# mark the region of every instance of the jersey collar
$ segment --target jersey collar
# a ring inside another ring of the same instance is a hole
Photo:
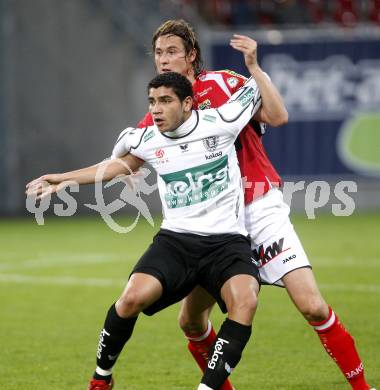
[[[160,133],[165,137],[173,139],[177,139],[182,138],[187,136],[193,132],[197,126],[199,121],[199,115],[197,111],[193,110],[190,117],[181,125],[175,130],[171,132]]]

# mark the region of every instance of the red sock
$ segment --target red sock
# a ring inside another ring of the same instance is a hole
[[[321,322],[310,322],[310,325],[312,325],[320,338],[322,344],[327,352],[336,363],[354,390],[369,390],[370,386],[366,382],[364,375],[364,368],[355,346],[354,340],[342,324],[330,307],[329,310],[329,315],[327,319]]]
[[[214,330],[210,321],[208,323],[208,327],[205,333],[198,335],[191,335],[185,334],[185,335],[189,341],[188,344],[188,348],[190,352],[203,372],[205,372],[207,364],[208,358],[208,354],[211,347],[216,339],[216,334]],[[228,379],[227,379],[223,385],[219,390],[234,390],[232,385]]]

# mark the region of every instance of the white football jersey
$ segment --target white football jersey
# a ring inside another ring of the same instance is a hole
[[[240,132],[261,105],[261,99],[259,90],[254,79],[250,78],[231,98],[227,103],[216,109],[194,110],[189,118],[178,128],[172,132],[161,133],[155,125],[142,129],[126,128],[120,135],[113,150],[112,158],[120,157],[130,153],[151,164],[157,173],[159,193],[161,199],[164,217],[161,228],[177,232],[204,235],[231,233],[247,234],[244,225],[244,213],[243,192],[239,167],[234,145],[235,140]]]

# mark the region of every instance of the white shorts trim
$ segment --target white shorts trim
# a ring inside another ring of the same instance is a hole
[[[279,286],[283,286],[282,277],[288,273],[296,269],[306,267],[311,267],[306,254],[289,218],[290,207],[284,202],[282,192],[277,188],[273,187],[265,195],[245,206],[245,222],[246,228],[250,236],[254,262],[256,263],[259,268],[260,276],[264,284],[275,284]]]

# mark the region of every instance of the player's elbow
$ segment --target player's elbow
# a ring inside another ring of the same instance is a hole
[[[276,127],[284,125],[288,123],[288,113],[286,109],[284,109],[274,117],[271,119],[269,125],[273,127]]]

